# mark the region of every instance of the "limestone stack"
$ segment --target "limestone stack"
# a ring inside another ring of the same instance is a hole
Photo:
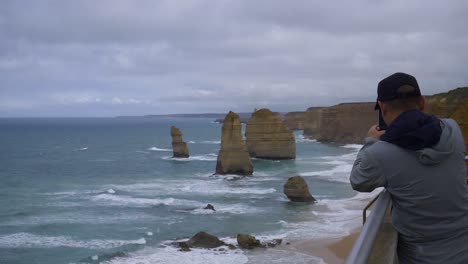
[[[290,177],[284,185],[283,191],[284,193],[288,198],[289,199],[294,202],[314,202],[317,200],[310,194],[309,189],[307,183],[302,177],[298,176],[293,176],[295,177]]]
[[[239,117],[236,113],[230,111],[226,116],[223,123],[222,131],[221,148],[218,155],[216,170],[216,174],[231,174],[244,175],[248,176],[253,174],[253,166],[242,136],[242,128]]]
[[[176,158],[188,158],[189,156],[189,151],[187,145],[183,140],[181,131],[176,127],[172,125],[171,130],[172,143],[173,153],[173,157]]]
[[[294,134],[283,122],[279,114],[271,111],[265,108],[266,109],[260,109],[253,113],[251,118],[248,122],[246,128],[246,138],[247,148],[251,157],[266,159],[273,159],[277,160],[282,159],[295,159],[296,155],[296,144]]]

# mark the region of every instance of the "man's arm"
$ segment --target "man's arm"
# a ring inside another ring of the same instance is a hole
[[[384,177],[380,167],[378,163],[375,159],[370,152],[368,148],[373,145],[384,132],[376,130],[376,126],[372,126],[368,133],[368,136],[365,140],[365,145],[359,152],[353,166],[350,177],[350,182],[354,190],[362,192],[369,192],[373,191],[376,187],[382,187],[386,185],[386,181]]]

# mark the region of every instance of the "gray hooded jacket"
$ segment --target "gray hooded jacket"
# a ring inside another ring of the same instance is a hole
[[[351,173],[350,180],[353,189],[363,192],[369,192],[378,187],[385,187],[391,195],[393,204],[392,219],[393,224],[399,234],[398,240],[398,254],[400,263],[437,263],[468,264],[468,187],[465,183],[466,171],[464,160],[466,151],[461,132],[456,122],[450,119],[443,119],[441,123],[442,132],[440,140],[435,146],[417,151],[408,150],[386,142],[366,137],[365,144],[358,154]]]

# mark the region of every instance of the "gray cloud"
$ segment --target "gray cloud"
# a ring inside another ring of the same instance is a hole
[[[466,1],[327,1],[195,1],[3,1],[0,15],[0,116],[102,116],[167,113],[247,111],[260,107],[269,107],[277,111],[301,110],[314,105],[329,105],[345,101],[374,101],[376,84],[382,78],[396,71],[404,71],[416,75],[426,95],[444,91],[468,84],[466,69],[468,37],[464,29],[468,22]]]

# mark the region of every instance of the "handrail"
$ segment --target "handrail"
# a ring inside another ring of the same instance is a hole
[[[382,222],[384,218],[386,210],[390,203],[390,194],[384,189],[378,196],[374,210],[370,214],[361,231],[351,251],[346,260],[345,264],[363,264],[367,263],[367,261],[372,251],[372,249]]]
[[[363,225],[365,224],[367,217],[367,209],[377,200],[380,195],[380,192],[378,195],[369,202],[363,210]]]

